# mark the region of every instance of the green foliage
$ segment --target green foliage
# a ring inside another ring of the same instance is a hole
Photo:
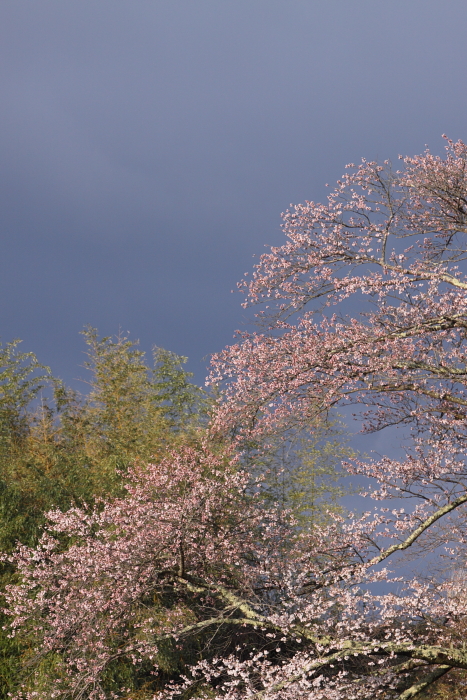
[[[266,446],[255,446],[254,450],[250,449],[247,460],[255,466],[250,468],[255,477],[263,478],[262,488],[267,501],[280,503],[284,509],[290,509],[293,513],[299,528],[303,530],[312,528],[314,524],[322,524],[334,513],[343,513],[339,500],[349,492],[349,485],[343,482],[344,475],[340,465],[342,461],[352,458],[355,452],[348,446],[349,435],[345,432],[343,424],[337,419],[318,418],[306,430],[285,439],[270,440]]]
[[[26,447],[29,429],[29,419],[28,408],[49,380],[49,370],[40,364],[33,353],[23,353],[18,350],[19,340],[15,340],[5,345],[0,345],[0,535],[0,547],[2,551],[11,551],[18,538],[31,545],[37,536],[37,519],[29,493],[22,489],[15,478],[16,466],[21,459]],[[3,629],[0,632],[0,697],[6,697],[17,669],[19,656],[21,649],[15,639],[9,639]],[[0,586],[5,585],[12,580],[13,573],[10,566],[2,565],[0,569]],[[7,621],[2,613],[0,617],[0,626],[4,625]]]
[[[208,413],[211,403],[206,393],[188,380],[194,375],[184,370],[182,365],[187,362],[187,358],[156,346],[153,350],[154,368],[152,372],[152,385],[156,388],[158,401],[171,425],[176,430],[185,429],[194,422],[198,424],[200,418],[207,418]]]
[[[202,391],[188,381],[190,376],[182,366],[186,359],[161,349],[155,350],[155,368],[149,368],[137,343],[121,336],[99,338],[96,329],[88,328],[83,332],[87,345],[88,395],[81,396],[50,376],[50,372],[40,364],[32,353],[18,353],[16,341],[0,349],[0,546],[3,551],[11,551],[17,540],[32,545],[41,529],[43,513],[54,505],[66,510],[72,503],[90,502],[96,497],[119,492],[125,470],[134,460],[147,461],[160,459],[169,447],[186,438],[202,421],[207,409],[207,401]]]
[[[156,458],[178,439],[175,434],[186,434],[200,425],[207,414],[208,404],[207,395],[188,380],[192,375],[182,368],[187,359],[160,348],[153,349],[154,368],[146,366],[144,353],[137,348],[137,343],[124,336],[99,338],[95,329],[89,327],[83,332],[88,347],[86,367],[91,373],[89,393],[83,406],[80,429],[86,436],[87,452],[101,461],[108,459],[114,462],[113,466],[122,469],[135,459],[145,461]],[[72,409],[76,426],[76,410]]]
[[[12,425],[10,419],[16,419],[24,416],[24,412],[48,379],[51,370],[39,363],[36,357],[32,352],[20,353],[17,348],[21,341],[17,339],[3,346],[0,342],[0,418],[2,422],[2,437],[5,424]]]
[[[48,368],[40,365],[33,353],[19,353],[17,340],[0,348],[0,550],[11,553],[18,541],[33,546],[42,532],[45,512],[54,506],[64,510],[75,504],[92,503],[95,498],[121,493],[125,470],[135,461],[159,461],[169,449],[184,441],[195,439],[196,428],[205,422],[209,403],[204,392],[189,381],[191,375],[182,368],[187,359],[160,348],[154,349],[154,368],[147,367],[144,354],[135,342],[123,336],[99,338],[96,328],[87,327],[83,333],[87,345],[88,394],[80,395],[52,377]],[[24,662],[24,649],[1,628],[0,633],[0,698],[6,698],[13,688],[19,664]],[[0,570],[0,590],[16,575],[10,566],[3,564]],[[0,615],[1,627],[8,621]]]
[[[29,408],[42,389],[50,383],[50,369],[40,364],[32,352],[24,353],[18,351],[19,340],[15,340],[0,347],[0,535],[0,549],[10,551],[18,538],[31,543],[35,536],[29,537],[35,528],[34,516],[29,489],[22,488],[22,478],[18,479],[19,472],[24,472],[24,457],[27,451],[30,431],[30,415]]]
[[[98,471],[107,492],[112,491],[120,477],[120,473],[134,460],[157,459],[166,445],[169,433],[167,421],[157,397],[157,389],[151,381],[151,373],[144,361],[144,353],[139,350],[136,343],[123,336],[99,338],[95,329],[88,328],[83,332],[87,345],[87,360],[84,366],[90,373],[89,383],[90,390],[86,398],[78,402],[75,394],[64,398],[64,411],[69,439],[78,444],[82,454],[86,456],[86,462],[92,474]]]

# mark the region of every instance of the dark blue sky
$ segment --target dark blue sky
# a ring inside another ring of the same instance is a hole
[[[443,147],[441,133],[467,140],[467,3],[463,0],[350,0],[2,0],[0,7],[0,232],[0,334],[3,341],[18,337],[67,382],[80,374],[82,342],[78,334],[85,323],[94,324],[105,335],[128,329],[147,351],[154,343],[188,356],[199,383],[204,379],[206,356],[227,344],[244,319],[239,296],[229,292],[252,264],[252,255],[282,240],[279,214],[292,202],[325,197],[324,183],[336,181],[347,162],[421,152],[426,144],[439,153]]]

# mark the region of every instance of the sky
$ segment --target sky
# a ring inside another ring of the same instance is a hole
[[[390,0],[91,0],[2,0],[0,7],[0,338],[5,342],[17,337],[68,384],[81,374],[84,344],[78,333],[88,323],[106,335],[129,331],[147,352],[155,344],[187,356],[198,383],[203,382],[210,355],[231,342],[234,331],[249,322],[239,294],[230,292],[267,246],[281,244],[280,214],[292,203],[325,198],[325,183],[338,180],[347,162],[419,153],[428,145],[433,152],[443,152],[442,134],[467,140],[467,3],[463,0]]]

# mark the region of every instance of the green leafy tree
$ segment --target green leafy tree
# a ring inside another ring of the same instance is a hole
[[[40,364],[32,352],[20,352],[19,348],[20,340],[16,340],[0,346],[0,545],[1,551],[11,551],[18,538],[31,545],[36,539],[37,527],[33,498],[30,489],[24,487],[24,473],[19,477],[17,469],[26,448],[29,430],[29,407],[49,380],[50,373],[48,369]],[[2,626],[7,622],[2,613],[0,619],[0,695],[6,697],[17,668],[20,648],[15,640],[8,638]],[[10,566],[3,564],[0,568],[0,587],[11,581],[14,572]]]
[[[0,347],[0,463],[1,467],[0,478],[0,545],[2,549],[8,548],[13,544],[19,533],[27,540],[27,533],[31,531],[33,516],[31,512],[30,488],[23,488],[27,480],[23,460],[27,447],[30,429],[30,406],[45,386],[50,383],[50,370],[39,363],[35,355],[30,352],[20,352],[18,346],[21,341],[15,340]]]
[[[87,360],[84,365],[90,373],[89,385],[90,391],[82,404],[76,403],[76,396],[63,394],[63,408],[70,435],[80,436],[86,456],[107,474],[116,476],[136,460],[145,461],[159,459],[171,447],[181,441],[185,442],[204,421],[209,405],[207,394],[189,381],[192,375],[183,368],[187,358],[157,347],[153,350],[154,367],[147,367],[144,354],[138,347],[138,343],[123,336],[99,338],[96,329],[89,327],[83,332],[87,345]]]
[[[122,481],[128,468],[136,462],[160,461],[171,447],[198,440],[196,430],[205,420],[209,404],[205,393],[190,382],[191,375],[182,368],[187,359],[160,348],[154,349],[154,367],[149,367],[137,343],[123,336],[100,338],[96,329],[89,327],[83,332],[87,347],[88,392],[82,396],[51,376],[50,371],[39,363],[34,353],[19,353],[17,340],[0,348],[0,548],[2,552],[11,552],[18,542],[34,546],[43,529],[45,512],[56,506],[65,511],[72,505],[92,504],[95,498],[122,495]],[[24,649],[1,628],[0,633],[0,699],[12,692]],[[4,564],[0,572],[0,591],[17,576],[11,567]]]

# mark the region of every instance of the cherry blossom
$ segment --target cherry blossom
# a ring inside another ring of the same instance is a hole
[[[49,512],[49,527],[37,548],[20,547],[13,557],[20,579],[6,593],[12,632],[29,640],[31,650],[20,698],[108,700],[118,698],[258,700],[409,700],[440,679],[467,671],[466,649],[467,597],[465,592],[467,473],[467,278],[463,271],[467,209],[467,145],[447,140],[445,158],[428,153],[401,160],[399,170],[372,162],[350,165],[324,205],[307,202],[284,213],[285,244],[262,256],[250,280],[239,285],[246,295],[245,306],[257,305],[261,332],[240,335],[238,342],[214,357],[211,379],[224,390],[210,429],[210,445],[184,448],[157,464],[134,466],[125,496],[88,509]],[[364,512],[344,517],[334,515],[324,524],[301,531],[281,508],[266,510],[259,490],[232,455],[242,449],[243,441],[308,427],[316,416],[347,404],[360,411],[367,433],[389,428],[403,456],[386,455],[350,461],[344,468],[365,479]],[[145,673],[143,685],[109,687],[106,672],[117,662]],[[180,656],[176,670],[165,672],[162,652],[166,645]],[[227,451],[224,444],[233,436],[233,446]]]

